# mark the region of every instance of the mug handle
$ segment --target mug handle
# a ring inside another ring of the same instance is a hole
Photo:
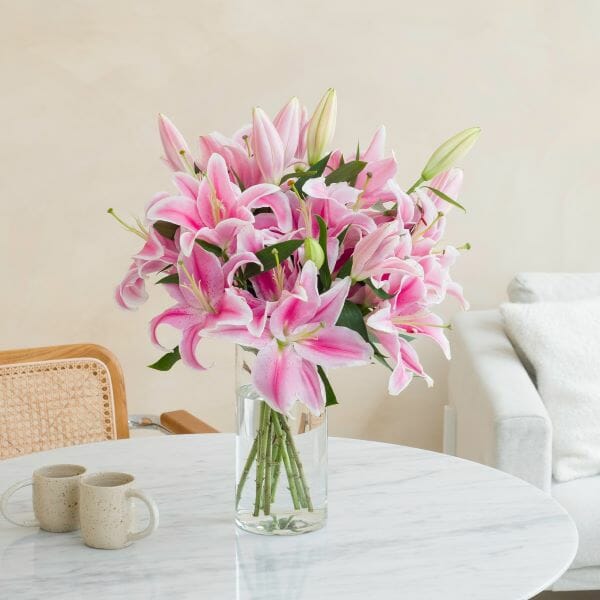
[[[24,487],[32,485],[32,479],[30,478],[16,483],[6,490],[0,499],[0,511],[5,518],[10,522],[18,526],[29,527],[36,527],[40,525],[37,519],[26,519],[19,521],[9,515],[8,508],[8,502],[10,498],[15,492]]]
[[[137,532],[133,532],[128,535],[128,541],[135,541],[146,537],[155,532],[158,527],[159,521],[159,515],[158,508],[154,500],[143,492],[142,490],[132,489],[127,491],[127,497],[132,498],[137,498],[145,504],[149,512],[150,521],[147,527],[141,531]]]

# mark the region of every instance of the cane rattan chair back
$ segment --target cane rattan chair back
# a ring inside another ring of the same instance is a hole
[[[4,351],[0,352],[0,459],[8,458],[54,448],[129,437],[124,380],[120,365],[112,353],[101,346],[90,344],[71,345]]]

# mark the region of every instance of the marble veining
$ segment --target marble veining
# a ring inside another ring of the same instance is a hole
[[[168,436],[106,442],[44,452],[0,462],[0,489],[28,476],[41,465],[72,462],[88,466],[88,472],[114,470],[135,474],[138,485],[153,496],[160,509],[160,526],[154,535],[119,551],[94,550],[83,545],[79,532],[56,534],[16,527],[0,518],[0,598],[26,600],[110,599],[115,600],[188,599],[283,600],[379,600],[397,598],[412,600],[526,600],[552,583],[567,569],[577,550],[577,532],[570,518],[550,496],[511,476],[467,461],[422,450],[373,442],[334,438],[330,439],[329,520],[324,530],[292,538],[267,538],[238,531],[233,524],[234,436],[227,434],[194,436]],[[15,512],[25,511],[30,503],[25,491],[13,499]]]

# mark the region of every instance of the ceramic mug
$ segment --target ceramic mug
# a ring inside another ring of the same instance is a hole
[[[79,481],[86,470],[84,466],[68,464],[55,464],[37,469],[30,478],[14,484],[2,496],[0,500],[0,511],[7,520],[16,525],[28,527],[38,526],[42,529],[51,532],[59,533],[73,531],[79,529]],[[32,486],[33,507],[35,518],[19,520],[8,513],[8,501],[17,490],[30,485]]]
[[[159,514],[155,501],[143,492],[133,487],[135,479],[131,474],[113,472],[90,474],[80,481],[80,509],[81,533],[85,544],[93,548],[110,549],[118,549],[127,546],[132,542],[148,536],[158,528]],[[140,499],[148,508],[150,519],[148,526],[139,532],[132,532],[134,521],[134,498]]]

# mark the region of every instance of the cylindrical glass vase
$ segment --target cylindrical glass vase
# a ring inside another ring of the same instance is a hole
[[[253,351],[238,347],[236,351],[237,430],[236,443],[236,522],[239,527],[250,532],[266,535],[293,535],[313,531],[320,528],[325,524],[327,512],[327,423],[325,409],[321,415],[315,416],[303,405],[298,402],[294,404],[290,414],[284,415],[272,409],[260,396],[251,383],[251,374],[254,357]]]

